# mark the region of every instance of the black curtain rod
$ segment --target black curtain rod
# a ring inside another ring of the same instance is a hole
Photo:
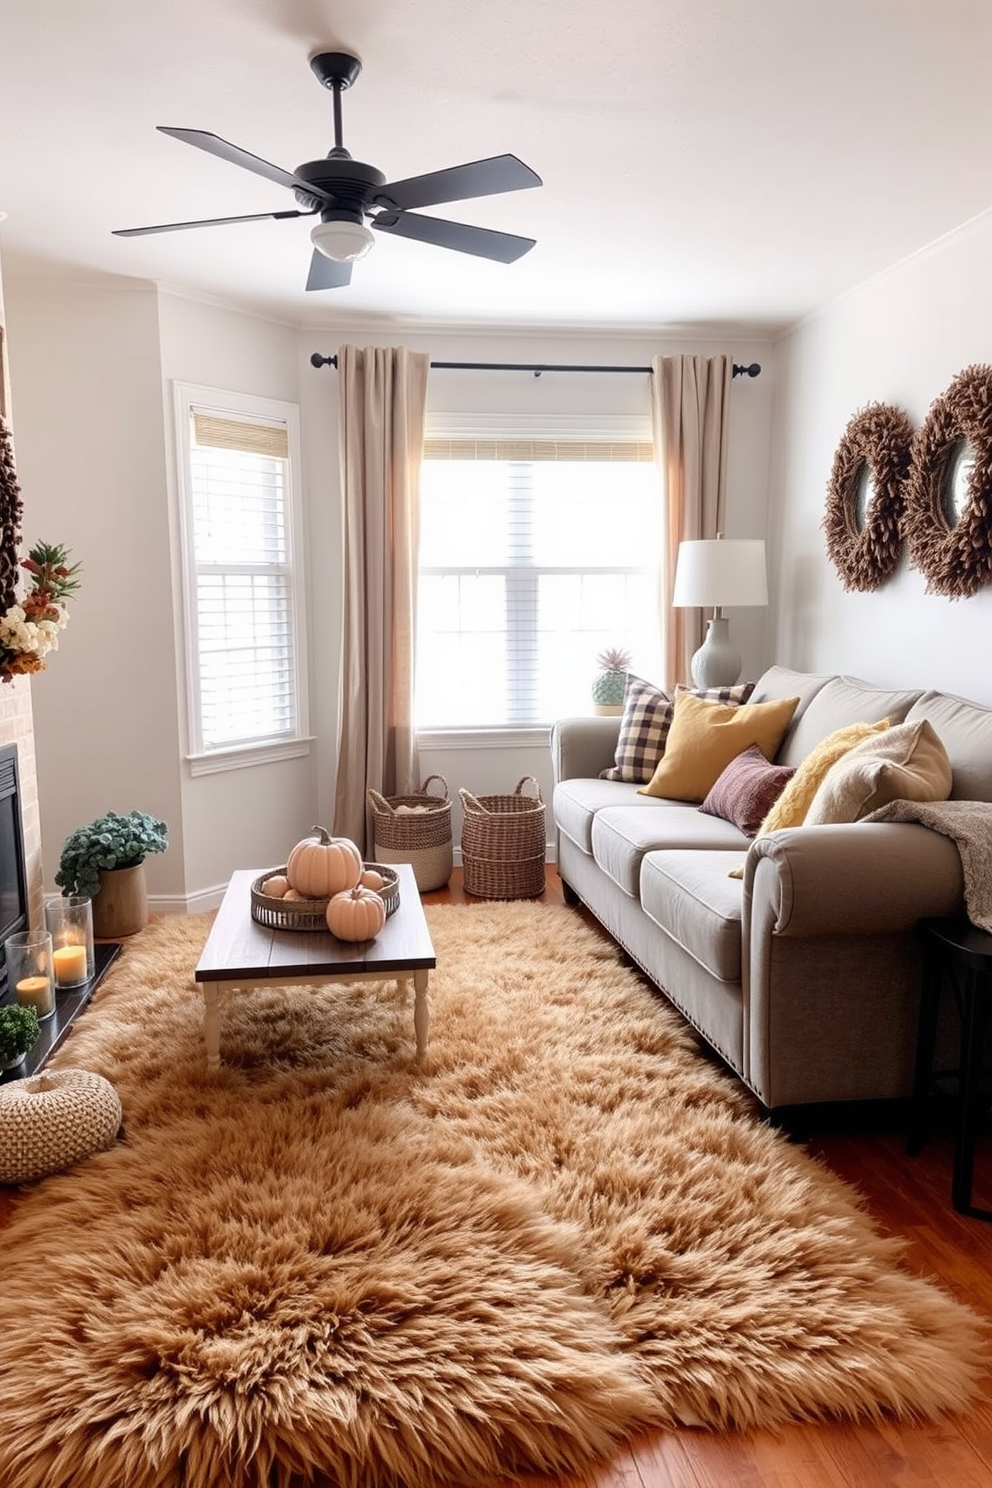
[[[431,361],[431,369],[463,370],[528,371],[539,377],[545,372],[623,373],[651,374],[653,370],[650,366],[586,365],[564,364],[512,364],[500,363]],[[760,364],[752,363],[748,367],[734,363],[732,376],[758,377],[761,370]],[[337,367],[337,355],[325,356],[315,352],[309,360],[316,369],[326,365]]]

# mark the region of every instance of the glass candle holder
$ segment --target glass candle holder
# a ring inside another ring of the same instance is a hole
[[[55,897],[46,904],[46,924],[53,941],[53,965],[56,991],[80,986],[92,979],[95,969],[95,961],[92,901],[85,894]]]
[[[40,1020],[50,1018],[55,1012],[55,998],[52,935],[47,931],[22,931],[9,935],[4,944],[4,948],[9,986],[19,1004],[34,1007]]]

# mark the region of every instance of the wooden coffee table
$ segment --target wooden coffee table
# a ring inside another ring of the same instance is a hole
[[[427,1050],[429,1016],[428,1001],[428,972],[436,967],[436,959],[412,867],[403,863],[391,865],[399,876],[399,904],[373,941],[352,944],[338,940],[328,932],[300,932],[268,929],[251,916],[251,885],[265,870],[237,870],[231,880],[194,973],[203,991],[207,1066],[212,1071],[220,1067],[220,993],[229,989],[287,985],[318,986],[340,981],[414,979],[414,1028],[417,1057],[422,1062]]]

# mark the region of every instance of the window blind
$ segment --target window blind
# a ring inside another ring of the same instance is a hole
[[[195,582],[195,616],[198,677],[200,747],[205,752],[292,736],[297,728],[294,604],[287,503],[288,439],[285,427],[191,411],[191,524]]]
[[[607,646],[628,646],[648,670],[660,661],[657,564],[660,551],[660,495],[650,442],[434,438],[427,440],[422,471],[416,715],[418,728],[523,727],[549,724],[558,715],[586,710],[597,652]]]

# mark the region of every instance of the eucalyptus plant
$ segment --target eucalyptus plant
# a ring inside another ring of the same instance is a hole
[[[74,830],[64,841],[55,881],[65,896],[77,894],[95,897],[100,891],[100,872],[137,866],[150,854],[165,851],[168,846],[168,824],[144,812],[133,810],[126,815],[112,811],[90,823]]]

